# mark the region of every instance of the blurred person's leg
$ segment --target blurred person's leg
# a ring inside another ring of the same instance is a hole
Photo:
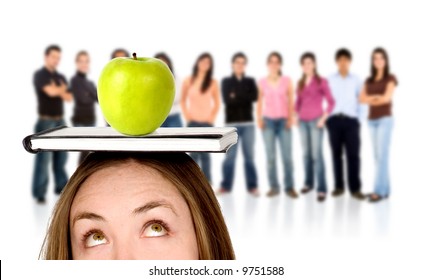
[[[180,114],[178,113],[172,115],[171,116],[170,114],[161,126],[162,127],[182,127],[182,123]]]
[[[344,127],[341,122],[343,121],[340,117],[334,116],[329,118],[327,122],[327,126],[329,134],[329,140],[332,153],[333,170],[335,189],[336,192],[338,190],[343,191],[345,187],[344,178],[343,152],[344,138]]]
[[[210,153],[204,152],[205,153],[201,153],[201,161],[203,173],[204,173],[210,183],[211,184],[212,184],[211,167],[211,160]],[[200,126],[203,127],[211,127],[212,125],[208,123],[200,123]]]
[[[361,191],[360,167],[361,165],[360,153],[361,143],[360,135],[361,127],[359,120],[352,118],[354,119],[347,119],[345,129],[345,142],[347,162],[348,176],[348,180],[349,188],[351,193],[356,193]]]
[[[378,120],[377,131],[376,130],[377,136],[377,152],[377,177],[375,183],[375,190],[374,192],[382,197],[386,197],[390,195],[390,189],[389,166],[389,155],[391,138],[391,134],[393,126],[393,121],[392,117],[384,117]]]
[[[241,143],[244,161],[245,177],[248,191],[250,191],[258,187],[258,181],[256,168],[254,159],[255,133],[255,128],[253,124],[247,125],[240,127],[241,131]]]
[[[279,192],[280,187],[278,182],[275,149],[276,151],[276,126],[275,128],[276,123],[274,120],[268,119],[264,119],[265,126],[263,130],[263,136],[265,145],[267,160],[267,171],[268,179],[270,186],[271,190],[275,192]]]
[[[221,183],[221,187],[228,192],[232,190],[233,181],[235,174],[235,163],[238,146],[241,140],[242,143],[243,141],[242,134],[241,135],[240,130],[238,130],[239,142],[235,145],[231,146],[227,152],[225,158],[223,162],[222,170],[223,174],[222,173],[223,178]],[[243,143],[241,144],[244,145]]]
[[[67,152],[63,151],[56,151],[54,152],[53,153],[53,169],[55,181],[55,192],[56,194],[60,194],[66,184],[68,180],[68,177],[66,171]],[[56,126],[61,126],[65,125],[65,124],[64,120],[61,120],[56,123]]]
[[[310,129],[309,122],[304,121],[300,121],[300,131],[301,141],[303,153],[304,175],[304,187],[307,188],[313,189],[314,187],[314,179],[313,164],[311,146],[312,146],[311,139],[311,133]]]
[[[281,123],[280,136],[280,144],[282,156],[284,173],[284,177],[285,191],[288,191],[294,188],[294,184],[293,173],[294,170],[292,158],[292,136],[291,129],[286,129],[286,119]]]
[[[32,194],[34,198],[40,201],[44,201],[48,185],[49,174],[48,173],[48,167],[52,153],[50,152],[40,152],[36,154],[35,159],[32,187]],[[55,127],[56,123],[55,121],[39,119],[35,126],[35,134],[51,128]]]
[[[201,155],[200,153],[192,152],[189,155],[200,167],[202,169],[201,159]],[[198,127],[200,126],[199,123],[192,121],[191,121],[186,125],[189,127]]]
[[[310,125],[311,133],[312,155],[314,172],[317,180],[318,186],[318,192],[326,193],[327,191],[326,181],[325,174],[325,163],[324,163],[322,147],[324,128],[318,128],[317,125],[318,120],[311,122],[311,127]]]

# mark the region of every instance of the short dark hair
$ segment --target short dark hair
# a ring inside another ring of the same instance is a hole
[[[172,61],[170,57],[164,52],[158,52],[160,53],[156,53],[154,57],[161,60],[165,61],[168,67],[171,71],[174,76],[174,73]]]
[[[335,60],[337,61],[339,58],[344,57],[348,58],[350,60],[352,59],[352,55],[350,51],[349,50],[345,48],[342,48],[338,50],[337,51],[335,55]]]
[[[76,60],[77,62],[80,57],[81,56],[89,56],[88,52],[84,50],[82,50],[78,52],[75,58],[75,62]]]
[[[234,63],[236,59],[241,58],[242,58],[247,62],[248,60],[246,55],[242,52],[239,52],[235,53],[232,57],[231,62]]]
[[[130,56],[128,51],[126,49],[120,48],[116,48],[118,49],[114,49],[114,50],[111,54],[111,59],[115,58],[115,54],[119,52],[121,52],[125,53],[125,57],[129,57]]]
[[[49,45],[45,50],[45,56],[49,55],[52,51],[56,51],[61,52],[61,50],[60,46],[53,44],[54,45]]]

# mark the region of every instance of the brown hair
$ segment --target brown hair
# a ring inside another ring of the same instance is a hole
[[[124,163],[131,160],[143,165],[150,167],[157,171],[175,186],[187,203],[190,210],[195,229],[200,260],[234,260],[235,256],[229,234],[216,197],[208,181],[196,163],[186,153],[161,153],[153,152],[149,153],[109,152],[91,153],[78,168],[67,183],[53,211],[49,227],[40,254],[40,258],[51,260],[59,260],[72,259],[69,223],[70,210],[74,199],[80,187],[87,178],[99,170]]]
[[[269,63],[271,59],[271,58],[276,57],[281,65],[283,64],[283,60],[282,56],[279,52],[275,51],[271,52],[267,57],[267,63]],[[282,70],[279,70],[279,76],[282,76]]]
[[[321,82],[321,78],[319,74],[318,73],[316,63],[316,58],[313,52],[307,52],[303,54],[302,55],[300,59],[300,64],[302,65],[305,59],[310,59],[315,63],[314,74],[314,75],[318,82],[319,83]],[[301,78],[298,83],[298,92],[300,92],[304,87],[306,83],[306,75],[304,72]]]
[[[86,56],[88,57],[89,55],[87,51],[81,50],[83,51],[79,51],[76,56],[75,59],[76,63],[77,62],[81,55],[82,56]]]

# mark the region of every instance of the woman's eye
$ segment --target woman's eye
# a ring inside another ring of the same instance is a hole
[[[85,242],[85,246],[88,247],[92,247],[107,243],[107,240],[105,236],[102,232],[96,232],[91,234],[86,238]]]
[[[159,223],[152,223],[145,228],[144,233],[144,237],[158,237],[166,235],[168,233],[164,226],[163,226]]]

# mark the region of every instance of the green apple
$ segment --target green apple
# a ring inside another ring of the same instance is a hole
[[[98,100],[104,116],[109,125],[121,133],[134,136],[147,134],[152,132],[162,124],[168,115],[172,106],[175,94],[175,83],[173,75],[167,65],[159,59],[152,58],[138,57],[134,53],[132,58],[119,57],[112,60],[104,67],[98,81]]]

